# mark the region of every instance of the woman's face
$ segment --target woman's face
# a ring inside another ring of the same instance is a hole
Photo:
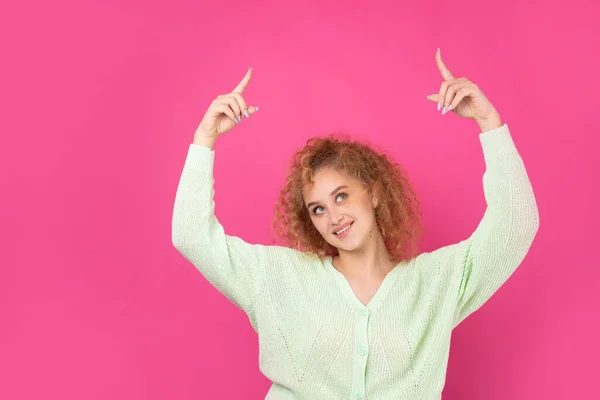
[[[357,179],[337,169],[326,167],[318,170],[314,175],[314,183],[304,188],[304,201],[314,225],[327,242],[340,250],[353,251],[362,247],[377,228],[373,198],[368,189]]]

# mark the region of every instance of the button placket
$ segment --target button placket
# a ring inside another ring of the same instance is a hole
[[[353,390],[352,394],[355,399],[362,399],[365,395],[365,378],[368,349],[368,325],[370,317],[370,312],[368,308],[364,307],[358,311],[358,316],[356,321],[355,338],[355,349],[353,381],[352,386]]]

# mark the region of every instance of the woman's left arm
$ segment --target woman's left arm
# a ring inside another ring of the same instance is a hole
[[[505,282],[521,263],[528,251],[539,228],[539,218],[537,205],[533,189],[522,159],[516,148],[507,125],[502,123],[499,114],[478,87],[466,78],[455,79],[442,61],[439,48],[436,54],[437,63],[444,80],[438,94],[427,96],[430,100],[438,102],[438,109],[445,115],[449,110],[462,117],[474,119],[478,123],[480,130],[479,138],[483,151],[486,167],[483,177],[484,193],[487,205],[483,218],[474,232],[468,239],[430,254],[434,258],[450,258],[452,265],[458,268],[460,276],[454,320],[454,327],[484,304],[501,285]],[[432,260],[438,264],[444,260]]]
[[[507,124],[505,124],[498,128],[483,132],[479,136],[484,155],[486,169],[483,178],[484,193],[487,205],[484,215],[474,233],[466,240],[454,246],[449,246],[454,249],[447,254],[451,254],[452,265],[459,269],[460,277],[454,321],[454,327],[484,304],[512,274],[521,263],[529,250],[539,227],[539,216],[534,192],[522,159],[518,153],[510,134]]]

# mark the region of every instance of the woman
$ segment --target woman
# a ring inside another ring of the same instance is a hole
[[[266,399],[439,399],[444,385],[452,329],[478,308],[507,280],[524,258],[538,229],[539,221],[535,197],[524,166],[507,128],[493,106],[477,86],[465,78],[455,79],[443,63],[438,49],[435,58],[444,80],[438,93],[428,97],[444,115],[448,110],[478,123],[486,169],[483,180],[487,209],[476,231],[466,240],[431,252],[413,256],[410,249],[420,230],[416,200],[402,172],[382,155],[363,144],[332,138],[312,139],[296,156],[277,206],[280,231],[291,247],[253,245],[226,234],[214,214],[213,189],[214,140],[259,110],[248,105],[242,95],[251,78],[251,69],[232,93],[217,97],[209,107],[189,147],[174,205],[172,238],[174,246],[225,296],[246,312],[259,338],[261,372],[273,382]]]

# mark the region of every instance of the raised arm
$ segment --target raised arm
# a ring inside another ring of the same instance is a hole
[[[452,247],[453,265],[458,268],[461,275],[454,321],[454,327],[484,304],[512,274],[521,263],[529,250],[539,227],[539,217],[535,195],[522,159],[518,153],[506,124],[502,127],[479,134],[484,153],[486,168],[483,178],[484,191],[487,207],[482,220],[470,238]]]
[[[232,93],[218,97],[209,107],[194,136],[194,142],[190,144],[175,198],[172,222],[172,242],[176,249],[199,270],[210,283],[236,305],[250,314],[260,293],[266,266],[288,262],[293,263],[294,250],[282,247],[249,244],[237,237],[227,235],[215,215],[213,167],[215,153],[213,146],[218,136],[230,130],[241,121],[257,111],[258,107],[248,107],[243,99],[242,94],[250,79],[252,71],[250,70]]]
[[[459,116],[473,119],[478,123],[480,130],[479,138],[483,151],[486,167],[483,179],[483,185],[487,208],[481,221],[474,233],[467,239],[457,244],[445,247],[421,257],[422,261],[430,265],[450,265],[452,271],[456,271],[458,279],[454,320],[454,327],[484,304],[510,276],[520,264],[528,252],[539,227],[539,217],[535,195],[523,162],[516,148],[507,125],[502,123],[499,114],[477,85],[465,78],[455,79],[443,62],[438,48],[436,55],[436,62],[444,80],[438,94],[431,95],[427,98],[437,103],[437,108],[444,114],[450,111]]]

